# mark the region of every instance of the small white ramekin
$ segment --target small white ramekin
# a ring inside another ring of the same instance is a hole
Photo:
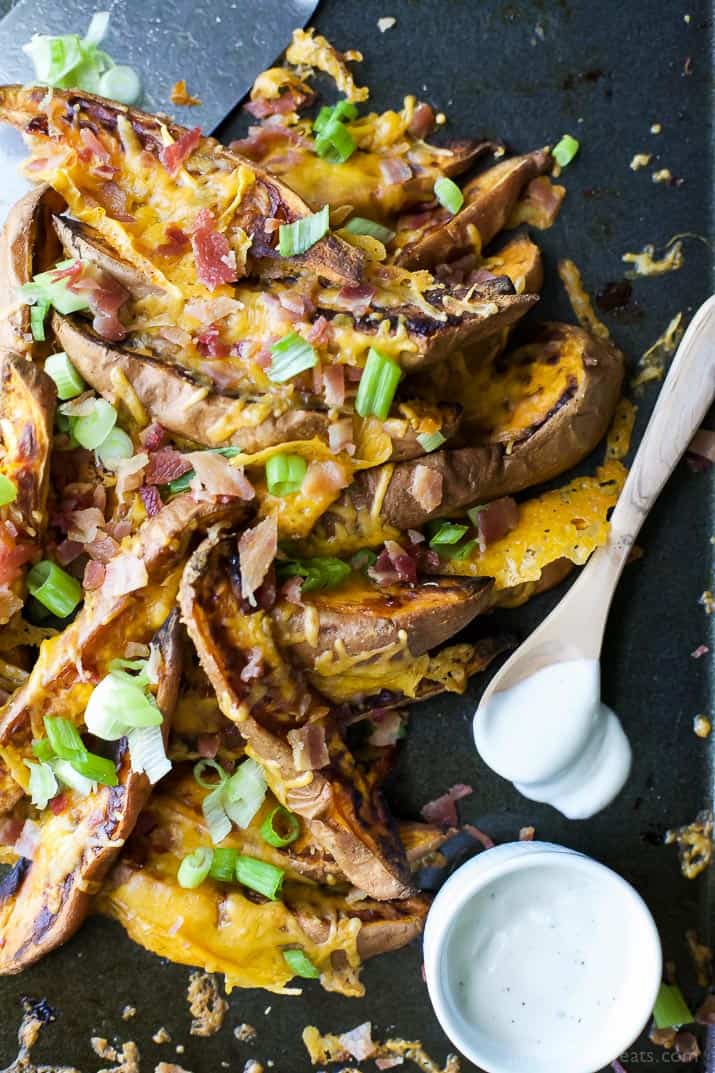
[[[439,891],[428,914],[424,936],[424,961],[426,981],[433,1008],[445,1033],[462,1054],[487,1073],[552,1073],[557,1068],[572,1073],[594,1073],[624,1052],[638,1036],[650,1018],[661,980],[662,952],[656,925],[643,899],[626,880],[604,865],[576,851],[550,843],[521,841],[502,845],[480,853],[458,869]],[[456,1007],[454,997],[455,974],[451,974],[448,956],[450,934],[475,895],[486,886],[509,874],[526,871],[534,866],[553,868],[555,876],[587,872],[596,893],[599,887],[612,899],[618,900],[624,914],[628,912],[634,940],[638,947],[638,986],[626,988],[619,998],[619,1017],[605,1018],[596,1038],[583,1038],[576,1053],[564,1046],[555,1033],[547,1054],[537,1056],[510,1048],[508,1053],[492,1038],[473,1026],[468,1026]]]

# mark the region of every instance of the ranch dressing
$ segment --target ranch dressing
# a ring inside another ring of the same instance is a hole
[[[596,660],[579,659],[546,666],[510,688],[493,694],[479,713],[474,728],[476,746],[484,762],[497,773],[513,782],[517,790],[530,799],[551,804],[570,819],[588,818],[607,806],[621,790],[630,772],[631,748],[617,715],[600,700],[600,663]]]

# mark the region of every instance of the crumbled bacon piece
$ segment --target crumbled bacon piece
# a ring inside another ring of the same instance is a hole
[[[280,589],[281,595],[290,603],[297,606],[303,606],[303,602],[301,597],[301,593],[304,579],[301,577],[294,577],[287,580]]]
[[[234,497],[245,500],[252,500],[255,495],[255,490],[241,468],[231,465],[228,459],[218,453],[206,452],[192,452],[185,456],[196,473],[191,487],[195,494],[201,489],[209,495]]]
[[[443,495],[443,478],[440,470],[421,463],[416,466],[412,476],[411,487],[411,494],[420,506],[428,513],[438,508],[442,501]]]
[[[463,784],[455,784],[444,794],[426,804],[421,811],[421,815],[427,822],[434,823],[444,826],[456,826],[458,822],[456,806],[457,801],[472,794],[474,789],[470,786]]]
[[[222,284],[232,283],[237,280],[236,258],[225,236],[215,229],[213,213],[203,208],[198,214],[191,240],[195,258],[198,280],[213,291]]]
[[[95,507],[72,511],[67,517],[67,534],[69,538],[82,544],[90,543],[97,535],[98,529],[104,525],[105,520],[102,511]]]
[[[368,739],[369,744],[378,747],[388,747],[394,745],[399,738],[402,730],[402,715],[396,710],[375,710],[369,715],[374,727]]]
[[[59,815],[67,806],[69,800],[66,793],[62,792],[49,801],[49,807],[54,815]]]
[[[220,734],[200,734],[197,738],[197,752],[201,757],[214,759],[217,754],[220,744]]]
[[[312,343],[319,346],[325,345],[329,342],[331,331],[331,326],[329,321],[322,314],[316,318],[306,336],[308,342]]]
[[[325,400],[326,404],[331,407],[336,406],[342,406],[345,399],[345,380],[344,367],[335,363],[334,365],[327,365],[322,369],[323,377],[323,385]]]
[[[145,587],[149,581],[145,563],[136,555],[127,553],[116,557],[107,564],[104,585],[106,596],[121,596]]]
[[[190,238],[177,224],[168,224],[165,230],[166,241],[158,246],[156,250],[157,254],[164,256],[178,256],[187,251],[190,245]]]
[[[288,732],[287,739],[293,751],[293,761],[297,771],[306,771],[317,770],[328,765],[330,761],[330,756],[328,751],[324,724],[320,722],[310,722],[299,728]]]
[[[0,524],[0,586],[7,586],[19,576],[20,567],[32,559],[35,554],[35,548],[31,544],[16,541],[17,532],[13,535],[9,529],[8,523]]]
[[[159,159],[166,170],[171,176],[175,176],[200,143],[201,137],[201,129],[198,127],[185,131],[177,140],[159,150]]]
[[[343,451],[353,455],[356,449],[353,440],[353,422],[351,417],[346,417],[330,425],[328,431],[328,441],[330,449],[333,453],[337,454]]]
[[[252,528],[244,530],[239,541],[239,553],[241,577],[241,589],[243,598],[249,601],[251,606],[255,606],[255,593],[262,583],[275,558],[277,550],[277,519],[272,515],[265,518]]]
[[[254,646],[247,651],[248,659],[240,673],[240,680],[247,683],[261,677],[264,672],[264,663],[263,652],[260,647]]]
[[[375,288],[368,285],[343,286],[338,294],[338,299],[341,303],[341,307],[349,312],[357,318],[364,316],[369,310],[372,301],[375,295]]]
[[[376,1046],[372,1039],[371,1030],[371,1022],[366,1022],[353,1029],[338,1036],[339,1041],[348,1053],[359,1062],[369,1059],[375,1052]]]
[[[512,497],[503,497],[487,504],[477,515],[479,546],[482,551],[491,544],[503,538],[517,526],[519,519],[519,506]]]
[[[83,544],[78,541],[66,539],[55,547],[54,557],[60,566],[66,566],[78,558],[83,550]]]
[[[192,464],[186,457],[172,447],[163,447],[151,454],[144,478],[146,485],[163,485],[184,475],[192,469]]]
[[[415,108],[407,129],[412,136],[419,139],[423,139],[429,135],[433,130],[435,125],[435,115],[431,106],[425,102],[419,102]]]
[[[321,498],[334,493],[347,486],[349,482],[342,467],[334,462],[310,462],[301,490],[307,498]]]
[[[197,348],[202,355],[206,357],[217,358],[223,358],[228,356],[230,352],[230,347],[220,337],[220,330],[219,326],[214,324],[206,327],[196,339],[196,344]]]
[[[165,429],[157,422],[153,422],[138,435],[142,446],[149,452],[153,452],[159,449],[165,443],[167,434]]]
[[[412,170],[409,164],[403,158],[392,156],[382,156],[379,161],[379,167],[381,175],[386,185],[393,185],[400,184],[408,180],[412,177]]]
[[[265,119],[274,115],[284,115],[294,111],[298,111],[307,106],[314,98],[314,93],[301,91],[297,88],[284,88],[278,96],[269,98],[265,97],[257,97],[244,104],[243,109],[256,119]]]
[[[150,517],[158,514],[162,507],[163,503],[158,488],[154,485],[150,486],[144,484],[139,490],[140,495],[147,514]]]
[[[104,564],[91,558],[87,563],[85,567],[82,584],[84,589],[88,591],[99,589],[105,580],[106,568]]]

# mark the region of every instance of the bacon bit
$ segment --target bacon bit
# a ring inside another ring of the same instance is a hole
[[[265,518],[254,527],[244,531],[239,540],[239,554],[241,577],[241,589],[243,598],[248,600],[251,606],[257,606],[254,595],[266,576],[275,558],[277,550],[277,518],[272,515]]]
[[[156,250],[157,254],[164,256],[178,256],[187,251],[190,245],[190,238],[177,224],[168,224],[165,231],[166,242],[158,246]]]
[[[349,481],[342,467],[334,462],[329,461],[325,462],[310,462],[301,490],[305,498],[322,498],[340,490],[348,485]]]
[[[423,543],[426,539],[424,535],[420,532],[416,530],[412,529],[408,529],[407,534],[410,540],[411,544],[415,545]]]
[[[403,158],[386,156],[380,158],[379,165],[380,172],[385,184],[389,186],[399,184],[409,180],[412,176],[412,170],[409,164]]]
[[[49,807],[54,815],[59,815],[66,807],[69,800],[65,792],[62,792],[49,801]]]
[[[485,850],[493,848],[495,844],[490,836],[474,825],[469,824],[465,824],[463,829],[482,845]]]
[[[298,111],[307,106],[314,97],[313,93],[302,92],[296,88],[291,89],[284,89],[278,96],[270,98],[262,97],[257,97],[244,104],[243,109],[254,117],[260,120],[276,115],[285,115],[294,111]]]
[[[150,485],[162,485],[177,479],[190,471],[193,467],[191,462],[187,460],[187,456],[182,454],[172,447],[163,447],[150,455],[148,465],[144,476],[145,484]]]
[[[5,846],[14,846],[22,831],[23,821],[19,819],[11,817],[5,817],[0,822],[0,845]]]
[[[152,422],[149,426],[140,432],[139,439],[142,446],[149,452],[155,452],[165,443],[167,436],[166,430],[157,422]]]
[[[157,487],[153,486],[143,485],[139,490],[140,495],[146,511],[147,515],[151,517],[159,513],[163,505],[163,502]]]
[[[247,683],[262,677],[264,671],[264,661],[262,649],[256,646],[248,649],[248,660],[242,669],[240,675],[240,680]]]
[[[701,644],[690,654],[692,659],[700,659],[709,652],[709,648],[707,645]]]
[[[199,106],[203,103],[200,98],[189,94],[185,79],[181,79],[176,81],[171,89],[170,98],[172,103],[178,106],[190,107]]]
[[[196,473],[191,487],[194,492],[202,490],[212,496],[221,496],[234,497],[244,500],[254,499],[255,491],[250,481],[246,478],[242,469],[231,465],[228,459],[217,453],[205,451],[203,452],[192,452],[184,456]]]
[[[456,806],[457,801],[472,794],[474,788],[465,784],[455,784],[444,794],[426,804],[421,811],[422,817],[428,822],[450,827],[458,825],[458,818]],[[478,830],[473,827],[473,831]]]
[[[31,544],[16,542],[15,537],[9,532],[8,524],[0,526],[0,586],[7,586],[19,576],[21,566],[34,557],[35,550]]]
[[[127,194],[118,184],[111,180],[97,184],[93,192],[93,198],[105,212],[119,222],[134,222],[135,218],[129,211],[129,206]]]
[[[211,325],[205,329],[196,339],[196,347],[203,356],[214,358],[223,358],[228,356],[230,352],[230,347],[220,339],[220,328],[216,325]]]
[[[304,578],[298,577],[294,577],[285,582],[281,588],[280,592],[282,597],[290,603],[296,606],[304,606],[301,596],[302,587]]]
[[[395,744],[399,739],[403,724],[401,714],[395,710],[387,711],[374,711],[370,717],[374,727],[368,738],[368,744],[378,747],[389,747]]]
[[[688,448],[689,452],[712,463],[715,462],[715,430],[701,428],[695,435]]]
[[[512,497],[503,497],[493,501],[480,510],[478,514],[478,534],[480,551],[484,551],[487,546],[503,538],[517,526],[519,519],[519,506]]]
[[[68,291],[85,296],[93,316],[93,328],[103,339],[113,342],[121,341],[126,335],[126,330],[119,319],[118,311],[130,296],[126,288],[107,272],[95,265],[77,261],[67,268],[53,273],[53,278],[58,280],[67,279]]]
[[[443,497],[443,478],[438,469],[422,464],[418,464],[413,473],[411,484],[411,494],[420,506],[427,512],[431,512],[439,507]]]
[[[371,1022],[365,1022],[348,1032],[340,1034],[338,1038],[341,1044],[350,1055],[358,1061],[368,1060],[375,1052],[376,1046],[372,1039],[371,1030]]]
[[[118,170],[113,166],[110,154],[98,137],[91,129],[84,127],[80,129],[80,139],[84,144],[84,148],[79,150],[78,155],[83,162],[89,164],[92,172],[99,177],[111,180]]]
[[[85,545],[84,550],[91,558],[101,562],[106,563],[116,555],[119,549],[117,541],[107,533],[100,531],[95,539]]]
[[[325,345],[329,342],[331,334],[331,326],[329,321],[323,315],[319,315],[315,320],[306,336],[307,341],[319,346]]]
[[[133,554],[129,553],[116,557],[107,564],[105,580],[103,587],[107,596],[121,596],[145,587],[148,582],[148,576],[145,564],[142,559]]]
[[[391,1057],[378,1058],[375,1060],[375,1064],[379,1070],[384,1071],[395,1067],[404,1063],[404,1056],[400,1055],[395,1055]]]
[[[34,859],[34,854],[40,840],[40,826],[28,818],[23,825],[19,838],[13,847],[18,856],[30,860]]]
[[[184,311],[186,315],[195,319],[202,325],[211,326],[216,322],[227,317],[243,308],[242,303],[233,298],[226,296],[220,296],[210,299],[192,299],[185,304]]]
[[[78,558],[83,550],[83,544],[77,541],[65,539],[55,549],[54,557],[60,566],[66,566]]]
[[[688,948],[696,973],[698,985],[705,988],[709,986],[712,981],[712,968],[713,954],[710,946],[699,941],[696,929],[686,929],[685,936]]]
[[[294,318],[307,320],[316,309],[308,296],[299,294],[293,291],[281,291],[278,296],[278,300],[281,306],[288,312],[294,315]]]
[[[323,384],[325,400],[326,404],[331,407],[338,407],[343,405],[345,398],[345,382],[344,367],[341,365],[326,365],[323,369]]]
[[[353,440],[353,422],[351,417],[347,417],[330,425],[328,431],[328,442],[330,450],[336,454],[344,451],[351,455],[354,454],[356,449]]]
[[[418,139],[423,139],[429,135],[433,130],[435,125],[435,114],[431,106],[426,102],[419,102],[415,108],[407,129],[412,136]]]
[[[197,127],[190,130],[186,130],[178,139],[169,145],[163,147],[159,152],[159,158],[166,171],[173,177],[175,176],[200,143],[201,139],[201,129]]]
[[[520,829],[518,839],[519,837],[519,841],[533,841],[535,833],[535,828],[532,826],[525,826]]]
[[[191,239],[196,263],[197,279],[212,291],[222,284],[232,283],[237,280],[236,260],[235,253],[231,250],[226,236],[215,230],[213,213],[206,209],[201,209],[198,214]]]
[[[330,756],[327,746],[324,722],[310,722],[304,726],[288,732],[287,739],[293,751],[293,762],[298,771],[308,771],[317,770],[326,766],[330,763]]]
[[[523,220],[540,229],[548,229],[553,225],[557,217],[566,192],[563,186],[553,184],[547,176],[539,176],[529,183],[515,210],[515,214],[519,221]]]
[[[111,530],[111,535],[120,543],[125,537],[130,535],[132,531],[132,524],[130,520],[126,519],[122,519],[114,523],[108,524],[108,530]]]
[[[106,572],[106,568],[104,564],[96,560],[90,559],[85,566],[82,584],[84,589],[88,591],[92,591],[100,588],[104,583]]]
[[[117,478],[115,489],[117,497],[121,500],[129,493],[139,488],[142,483],[144,472],[149,464],[149,455],[145,452],[139,452],[127,459],[121,460],[116,470]],[[113,529],[113,534],[116,539],[121,539]]]
[[[338,299],[342,304],[343,308],[358,318],[363,316],[369,311],[371,303],[376,293],[375,288],[367,285],[357,285],[355,286],[345,286],[338,292]]]
[[[200,734],[197,738],[197,751],[200,757],[214,759],[218,752],[220,744],[220,735],[215,733],[213,734]]]
[[[69,539],[84,544],[90,543],[96,538],[99,528],[104,526],[105,520],[102,511],[94,507],[72,511],[67,518],[67,534]]]

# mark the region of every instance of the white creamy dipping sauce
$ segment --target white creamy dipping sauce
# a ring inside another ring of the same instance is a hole
[[[582,659],[548,665],[509,689],[492,694],[475,719],[475,741],[481,757],[490,768],[511,781],[525,797],[553,805],[569,818],[588,818],[610,803],[623,787],[631,767],[631,748],[617,715],[601,701],[600,662]]]
[[[638,975],[651,967],[645,955],[638,915],[626,903],[617,877],[602,879],[568,865],[557,869],[548,862],[495,877],[463,905],[452,926],[444,948],[442,964],[447,968],[449,1001],[466,1037],[480,1038],[485,1067],[527,1073],[557,1069],[557,1058],[592,1048],[595,1039],[627,1037],[633,1019],[632,998],[642,993],[644,980]]]

